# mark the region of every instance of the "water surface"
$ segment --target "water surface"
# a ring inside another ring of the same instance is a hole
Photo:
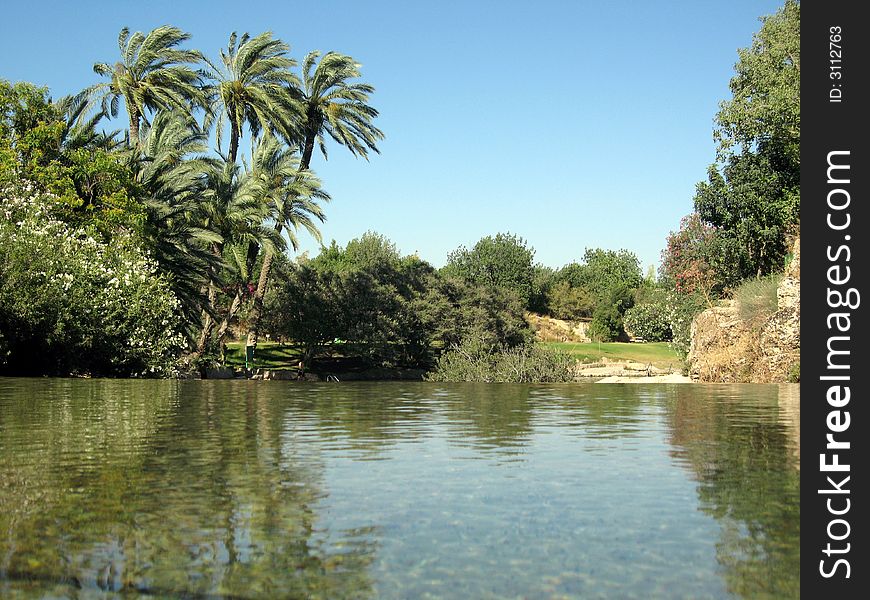
[[[555,385],[388,383],[301,384],[293,382],[0,379],[0,598],[364,598],[799,598],[799,400],[796,386],[618,385]]]

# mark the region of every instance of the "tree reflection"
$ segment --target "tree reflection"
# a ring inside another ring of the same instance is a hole
[[[800,537],[799,470],[793,454],[794,436],[789,419],[782,419],[778,386],[703,386],[706,398],[701,396],[695,386],[678,386],[668,407],[668,416],[674,453],[693,473],[698,482],[698,493],[702,510],[716,518],[723,529],[717,548],[717,559],[724,568],[728,590],[746,598],[768,598],[799,597]],[[789,414],[795,415],[794,389],[786,393]]]
[[[314,448],[293,443],[285,428],[293,419],[282,402],[245,382],[123,382],[77,381],[54,384],[21,380],[11,383],[14,402],[0,401],[0,506],[0,580],[36,580],[111,591],[134,591],[165,594],[259,597],[362,597],[372,593],[368,568],[377,550],[371,530],[340,532],[341,546],[325,544],[326,533],[318,529],[315,505],[322,496],[322,463]]]

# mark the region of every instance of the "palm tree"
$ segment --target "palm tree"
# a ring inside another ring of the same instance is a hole
[[[271,218],[275,222],[274,231],[279,234],[284,230],[294,252],[298,249],[297,229],[303,228],[319,242],[322,238],[316,222],[323,223],[326,217],[318,202],[328,202],[331,197],[322,189],[320,180],[310,171],[301,169],[299,159],[295,152],[268,135],[254,152],[252,178],[259,196],[268,208]],[[256,347],[264,298],[275,254],[272,249],[266,249],[260,271],[249,320],[250,324],[247,345]]]
[[[346,147],[355,156],[360,156],[367,159],[369,150],[379,152],[376,142],[385,136],[372,122],[379,112],[368,104],[370,94],[374,93],[374,87],[365,83],[354,83],[349,81],[360,77],[360,65],[349,56],[333,52],[327,52],[317,64],[320,51],[312,51],[305,57],[302,67],[303,79],[302,101],[304,106],[301,169],[308,169],[316,142],[325,158],[327,154],[324,134],[328,135],[338,143]]]
[[[107,132],[96,129],[101,121],[109,115],[104,110],[90,111],[90,104],[86,91],[78,94],[64,97],[54,103],[55,107],[64,118],[64,127],[59,137],[60,153],[68,153],[81,148],[100,148],[108,151],[117,150],[123,142],[119,142],[117,138],[119,131]]]
[[[200,51],[180,49],[178,45],[189,39],[190,35],[173,26],[166,25],[157,28],[146,34],[137,31],[131,35],[125,26],[119,34],[118,43],[122,59],[114,64],[96,63],[93,70],[110,81],[97,84],[87,90],[91,96],[100,96],[105,111],[114,117],[118,115],[119,101],[123,99],[129,118],[129,130],[130,146],[139,144],[140,121],[147,123],[147,112],[175,108],[190,113],[195,106],[205,104],[201,73],[192,68],[204,60]]]
[[[143,130],[141,153],[134,151],[134,169],[137,181],[144,195],[147,219],[144,229],[144,236],[163,273],[168,274],[172,281],[174,292],[181,302],[182,311],[190,328],[189,335],[201,324],[201,315],[211,310],[205,292],[210,282],[206,274],[217,271],[221,261],[209,251],[210,245],[223,241],[219,234],[204,227],[201,217],[200,203],[206,194],[204,173],[217,168],[218,160],[204,156],[208,148],[207,135],[192,118],[180,111],[162,111],[156,115],[150,126]]]
[[[286,227],[292,248],[298,248],[294,231],[301,225],[319,241],[319,233],[314,226],[311,215],[323,222],[325,218],[314,201],[328,198],[320,188],[320,182],[310,174],[309,170],[315,142],[319,144],[322,154],[327,156],[324,134],[328,135],[355,155],[367,158],[369,149],[378,153],[376,142],[385,136],[371,121],[379,114],[377,110],[368,105],[369,95],[375,91],[372,85],[350,81],[361,76],[360,65],[348,56],[329,51],[319,62],[320,52],[314,50],[305,57],[302,68],[304,89],[299,90],[304,113],[300,139],[302,154],[295,179],[288,177],[273,179],[273,189],[282,200],[273,204],[277,232]],[[263,301],[274,256],[266,252],[253,301],[247,345],[256,347]],[[296,162],[289,153],[283,152],[279,162],[286,168]],[[277,149],[271,148],[265,154],[278,159]]]
[[[247,255],[252,245],[273,252],[284,248],[284,240],[272,227],[266,225],[268,213],[249,174],[243,173],[239,166],[227,161],[223,161],[206,173],[205,192],[198,206],[200,223],[217,237],[211,244],[211,252],[216,262],[238,273],[235,298],[224,317],[217,335],[217,343],[221,341],[228,327],[241,305],[242,289],[249,276]],[[214,323],[212,317],[217,311],[215,306],[220,279],[216,268],[209,271],[208,302],[212,309],[205,317],[205,322],[197,347],[198,352],[202,352],[208,344]]]
[[[239,39],[234,31],[230,36],[227,50],[221,50],[222,69],[209,62],[213,71],[211,75],[217,82],[215,90],[216,100],[219,104],[218,115],[217,141],[220,148],[223,128],[220,123],[225,120],[229,123],[230,137],[228,152],[228,161],[235,164],[238,154],[238,145],[246,124],[254,139],[263,131],[275,133],[289,142],[296,139],[301,106],[296,98],[300,79],[290,70],[297,63],[288,56],[289,46],[266,32],[252,38],[246,32]]]

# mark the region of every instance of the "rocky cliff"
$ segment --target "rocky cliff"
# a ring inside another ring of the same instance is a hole
[[[688,359],[690,375],[696,380],[712,382],[731,382],[778,383],[795,381],[799,374],[800,330],[800,242],[799,237],[794,243],[792,259],[777,289],[777,309],[770,318],[762,322],[746,322],[741,317],[737,302],[731,301],[704,311],[695,317],[692,326],[692,340]]]

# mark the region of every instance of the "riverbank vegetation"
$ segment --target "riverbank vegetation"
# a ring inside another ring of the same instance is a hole
[[[670,319],[675,347],[684,355],[689,351],[691,322],[694,315],[724,299],[736,298],[743,307],[758,304],[769,306],[771,293],[775,299],[775,278],[785,270],[794,238],[799,237],[800,170],[800,4],[793,0],[788,0],[776,14],[762,18],[762,26],[754,36],[751,47],[738,50],[739,58],[730,85],[732,97],[722,103],[715,119],[714,137],[718,144],[715,162],[709,167],[706,180],[698,183],[694,201],[694,211],[683,219],[678,230],[669,234],[660,269],[660,280],[667,289]]]
[[[300,234],[320,239],[330,195],[311,165],[333,147],[368,160],[385,135],[375,124],[374,87],[362,78],[361,66],[348,54],[311,52],[297,63],[286,44],[269,33],[230,35],[226,47],[211,55],[190,47],[191,35],[168,25],[146,33],[120,31],[117,56],[93,66],[98,80],[79,94],[55,100],[47,89],[27,83],[0,83],[0,374],[126,376],[168,376],[206,371],[227,363],[226,343],[234,341],[256,351],[262,336],[294,347],[292,360],[303,368],[340,356],[374,368],[411,368],[430,372],[430,379],[565,380],[571,359],[558,348],[538,345],[526,317],[529,312],[586,323],[590,339],[604,344],[636,338],[665,344],[685,357],[693,316],[755,279],[766,281],[785,266],[789,238],[799,234],[799,3],[789,0],[778,13],[766,18],[751,47],[740,51],[732,93],[716,116],[717,157],[694,197],[694,209],[668,237],[659,272],[643,273],[637,255],[626,249],[585,248],[573,262],[556,269],[535,262],[535,250],[519,235],[503,232],[483,237],[472,248],[456,247],[440,270],[415,255],[402,255],[392,242],[373,230],[341,246],[332,241],[315,256],[294,256]]]

